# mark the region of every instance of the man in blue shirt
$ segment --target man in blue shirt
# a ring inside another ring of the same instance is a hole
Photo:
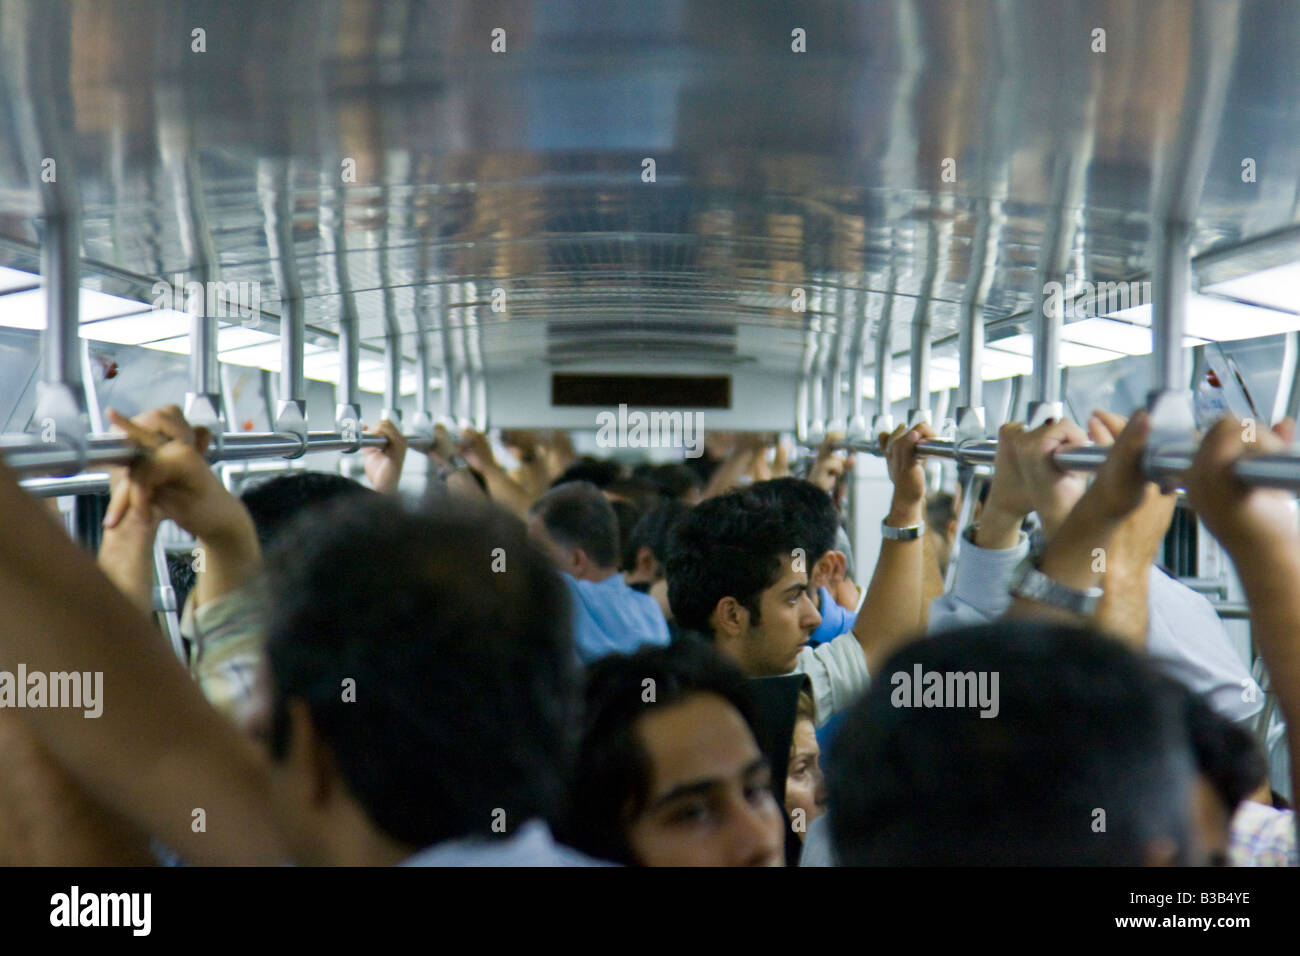
[[[599,489],[589,482],[577,481],[556,486],[536,501],[529,510],[529,536],[551,556],[568,586],[573,607],[574,637],[579,660],[585,665],[610,653],[630,653],[645,645],[667,645],[670,639],[666,620],[656,600],[628,586],[617,571],[619,548],[617,521],[612,507]]]

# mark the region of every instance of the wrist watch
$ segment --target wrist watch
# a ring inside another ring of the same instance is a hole
[[[1091,587],[1079,590],[1062,584],[1036,568],[1036,558],[1028,557],[1013,572],[1009,587],[1010,594],[1017,598],[1025,598],[1083,616],[1089,616],[1093,614],[1103,594],[1103,588]]]
[[[882,519],[881,528],[882,538],[886,540],[901,541],[911,541],[920,538],[926,528],[924,522],[904,527],[898,527],[890,526]]]

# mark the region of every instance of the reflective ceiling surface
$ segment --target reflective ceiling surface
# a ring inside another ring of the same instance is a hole
[[[349,287],[369,345],[400,329],[410,357],[419,320],[430,330],[435,365],[443,348],[465,348],[468,327],[488,369],[538,363],[754,363],[788,372],[799,365],[808,331],[845,330],[890,308],[899,350],[918,308],[938,339],[957,330],[963,295],[982,281],[982,316],[992,321],[1033,309],[1045,239],[1065,228],[1068,271],[1099,282],[1146,274],[1152,233],[1167,216],[1193,221],[1193,252],[1226,246],[1297,222],[1300,194],[1300,4],[1290,0],[892,0],[777,2],[766,0],[328,0],[261,2],[174,0],[0,0],[0,264],[35,270],[40,233],[42,147],[76,178],[87,272],[107,291],[147,298],[154,279],[200,275],[199,249],[185,229],[197,208],[221,280],[259,282],[264,310],[277,315],[287,294],[282,258],[292,254],[309,329],[335,333]],[[273,227],[277,202],[291,220],[282,250]],[[189,167],[191,192],[176,188],[176,164]]]

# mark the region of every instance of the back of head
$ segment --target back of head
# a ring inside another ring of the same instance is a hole
[[[1150,862],[1153,847],[1185,852],[1190,848],[1190,803],[1194,769],[1180,701],[1148,663],[1117,642],[1088,631],[1030,621],[1004,621],[953,631],[910,644],[889,660],[842,725],[831,752],[827,775],[832,834],[838,858],[843,865],[1140,865]]]
[[[564,548],[581,548],[598,567],[615,569],[618,565],[619,532],[616,514],[609,501],[595,485],[584,481],[575,481],[555,486],[535,501],[530,508],[530,514],[540,517],[550,537]]]
[[[587,482],[602,490],[623,476],[623,467],[615,461],[584,456],[573,463],[550,484],[552,489],[571,482]]]
[[[1172,690],[1182,698],[1191,743],[1198,770],[1222,802],[1226,814],[1230,817],[1239,804],[1265,783],[1268,777],[1267,758],[1249,731],[1211,708],[1202,697],[1171,678]]]
[[[648,547],[656,560],[663,566],[667,560],[671,535],[676,527],[690,511],[690,506],[681,501],[671,500],[658,504],[643,515],[632,529],[622,545],[622,558],[625,570],[636,566],[637,553],[641,547]]]
[[[652,711],[661,711],[702,692],[718,695],[737,709],[757,738],[757,717],[744,676],[705,645],[683,643],[647,649],[628,655],[609,655],[588,667],[581,723],[581,739],[566,823],[566,841],[591,856],[627,864],[636,862],[624,836],[625,822],[642,811],[652,785],[653,769],[635,730],[639,717]]]
[[[286,751],[287,700],[305,701],[316,731],[330,749],[338,773],[376,827],[398,841],[417,848],[473,833],[491,837],[494,809],[502,808],[509,832],[528,819],[549,816],[561,805],[569,758],[576,683],[566,592],[547,559],[527,539],[517,520],[495,507],[465,505],[417,515],[377,495],[331,503],[306,513],[279,539],[283,559],[269,561],[271,602],[268,641],[273,690],[272,753],[281,758]]]
[[[341,498],[376,494],[372,490],[338,474],[308,471],[277,476],[250,486],[241,493],[241,500],[253,519],[261,545],[266,548],[280,529],[290,523],[305,509]]]
[[[752,489],[743,489],[711,498],[694,507],[677,526],[670,540],[667,566],[668,594],[674,617],[682,627],[710,634],[709,618],[721,599],[731,595],[757,617],[759,595],[779,576],[782,558],[788,558],[794,548],[805,546],[770,496],[752,493]]]
[[[617,554],[621,556],[626,553],[626,546],[631,536],[632,531],[641,518],[642,514],[635,504],[625,500],[611,500],[610,504],[616,519],[618,546]],[[630,566],[626,565],[620,556],[617,566],[619,570],[628,570]]]
[[[835,547],[838,518],[836,507],[828,494],[807,480],[793,477],[784,477],[755,483],[748,489],[751,493],[767,499],[786,517],[805,552],[809,566]]]
[[[672,500],[684,499],[704,486],[704,481],[698,473],[685,464],[669,462],[653,466],[646,472],[647,477],[657,488],[662,497]]]

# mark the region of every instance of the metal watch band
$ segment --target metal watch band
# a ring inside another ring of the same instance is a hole
[[[1033,558],[1028,558],[1015,570],[1008,590],[1013,597],[1029,599],[1083,616],[1089,616],[1094,612],[1103,594],[1101,587],[1092,587],[1080,590],[1063,585],[1038,569]]]
[[[882,520],[881,529],[882,538],[886,540],[903,541],[911,541],[920,538],[926,528],[924,522],[905,527],[896,527],[890,526]]]

